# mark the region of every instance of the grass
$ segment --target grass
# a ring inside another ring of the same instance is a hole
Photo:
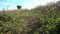
[[[41,6],[35,8],[30,10],[26,9],[16,10],[12,10],[4,11],[0,12],[0,34],[44,34],[42,33],[47,34],[60,34],[59,32],[60,32],[59,26],[60,28],[59,24],[60,26],[60,10],[54,7],[58,7],[53,5],[55,4],[49,6],[48,5],[44,6],[41,7]]]

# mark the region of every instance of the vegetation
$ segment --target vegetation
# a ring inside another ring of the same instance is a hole
[[[8,11],[4,11],[0,12],[0,34],[60,34],[60,4],[59,6],[60,2],[60,1],[58,2],[50,5],[40,6],[39,6],[35,8],[30,10],[26,9],[16,10]]]

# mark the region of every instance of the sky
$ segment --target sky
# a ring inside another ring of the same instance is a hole
[[[16,9],[17,9],[17,5],[21,5],[23,9],[27,8],[25,9],[31,9],[37,6],[41,5],[45,5],[50,2],[56,2],[60,0],[0,0],[0,10],[4,9],[7,10],[7,8],[11,10]]]

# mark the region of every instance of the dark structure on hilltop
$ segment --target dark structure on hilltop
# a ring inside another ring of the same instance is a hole
[[[23,7],[21,5],[17,5],[17,9],[21,9]]]

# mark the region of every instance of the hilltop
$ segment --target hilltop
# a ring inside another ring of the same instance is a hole
[[[23,9],[19,10],[5,11],[1,11],[0,14],[0,34],[60,34],[60,0],[59,2],[51,4],[52,5],[39,6],[30,10],[26,9],[25,9],[21,10]]]

